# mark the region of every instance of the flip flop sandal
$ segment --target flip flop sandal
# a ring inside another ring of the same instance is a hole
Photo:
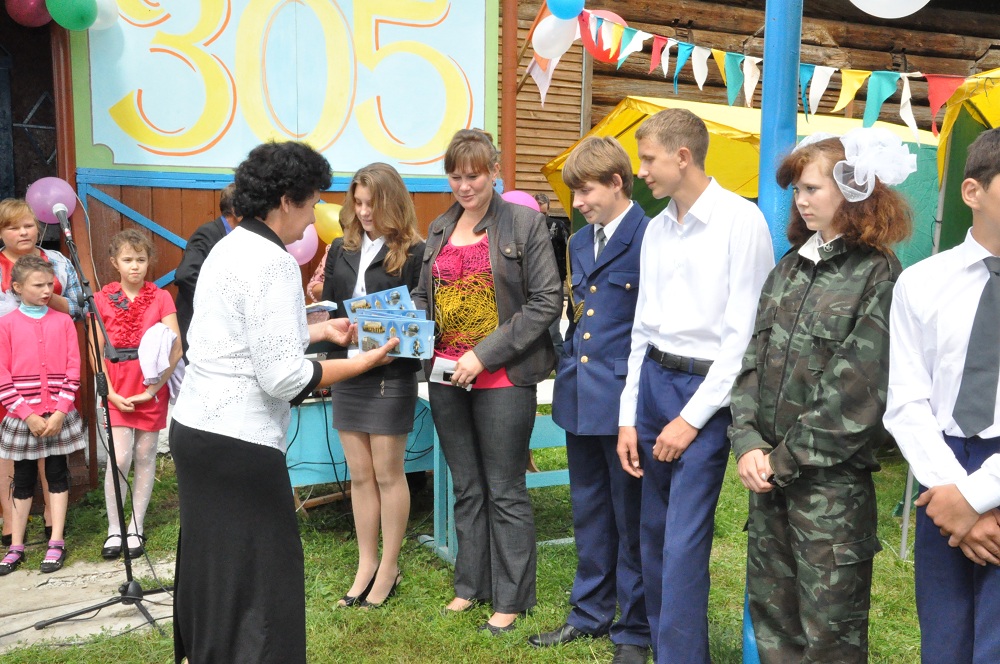
[[[14,571],[25,561],[26,557],[24,550],[18,550],[10,549],[0,563],[0,576],[4,576]]]
[[[49,544],[47,550],[46,555],[40,565],[40,571],[43,573],[49,573],[54,572],[62,568],[67,555],[64,545],[57,545]],[[51,554],[58,551],[58,555],[54,558]]]

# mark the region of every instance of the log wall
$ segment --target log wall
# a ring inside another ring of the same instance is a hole
[[[933,2],[911,17],[890,21],[869,17],[846,0],[811,0],[804,5],[801,63],[874,71],[889,70],[965,76],[1000,67],[1000,3]],[[630,27],[702,46],[759,57],[763,55],[764,0],[726,0],[715,2],[688,0],[661,2],[646,0],[621,0],[605,5],[626,20]],[[644,51],[632,55],[620,69],[598,62],[593,67],[592,125],[596,123],[627,95],[672,97],[676,49],[671,55],[670,79],[664,80],[661,70],[649,74],[652,40],[648,40]],[[714,62],[710,60],[708,78],[703,90],[699,90],[688,63],[680,75],[677,97],[685,100],[727,104],[724,82]],[[931,122],[925,80],[911,79],[913,111],[920,129],[930,129]],[[840,93],[840,75],[835,73],[818,109],[820,113],[831,113]],[[882,107],[880,119],[899,124],[899,90]],[[844,114],[855,117],[863,115],[867,87],[862,88]],[[754,108],[760,108],[760,84],[752,101]],[[977,12],[953,8],[977,6]],[[736,103],[743,103],[742,93]]]

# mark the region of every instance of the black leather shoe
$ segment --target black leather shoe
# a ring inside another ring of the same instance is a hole
[[[127,533],[126,540],[129,559],[139,559],[145,552],[145,546],[146,538],[143,534]],[[133,540],[138,541],[138,546],[130,546]]]
[[[534,635],[528,638],[529,645],[536,647],[548,647],[570,642],[580,638],[591,636],[591,635],[580,630],[567,623],[555,630]]]
[[[646,664],[649,657],[649,648],[627,644],[617,644],[615,647],[615,653],[611,664]]]
[[[122,547],[122,536],[118,534],[108,536],[101,551],[101,557],[107,560],[115,560],[121,555]]]

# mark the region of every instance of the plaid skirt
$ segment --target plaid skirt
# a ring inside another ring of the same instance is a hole
[[[0,423],[0,457],[17,461],[38,459],[50,456],[68,454],[85,447],[86,443],[81,417],[75,409],[66,414],[61,430],[57,435],[39,439],[31,433],[25,421],[8,414]]]

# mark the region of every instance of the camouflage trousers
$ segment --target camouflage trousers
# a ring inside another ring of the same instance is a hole
[[[751,493],[748,524],[748,590],[751,615],[761,663],[818,662],[843,664],[868,662],[868,620],[873,556],[881,549],[876,535],[877,519],[876,494],[870,473],[847,469],[806,470],[790,485],[765,494]]]

